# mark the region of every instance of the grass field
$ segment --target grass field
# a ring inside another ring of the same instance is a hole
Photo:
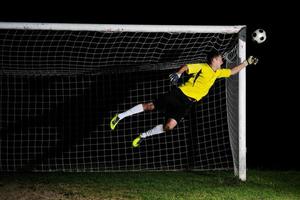
[[[42,199],[61,200],[70,199],[74,200],[79,199],[87,200],[104,199],[147,199],[151,200],[160,199],[167,199],[165,200],[178,199],[203,199],[207,200],[212,199],[250,199],[254,200],[263,199],[277,200],[292,199],[300,199],[300,171],[267,171],[247,170],[247,182],[242,182],[233,177],[231,172],[157,172],[103,173],[28,173],[2,174],[0,181],[0,200],[15,200],[19,199],[38,200]]]

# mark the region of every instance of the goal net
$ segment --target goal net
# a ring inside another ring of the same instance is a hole
[[[156,111],[142,113],[122,120],[115,131],[110,130],[110,119],[116,114],[124,111],[140,103],[148,102],[171,89],[168,75],[176,70],[182,64],[204,62],[208,52],[215,49],[223,53],[226,67],[230,68],[236,65],[245,57],[245,26],[181,26],[117,25],[62,24],[15,23],[0,23],[0,112],[0,127],[1,131],[0,142],[0,172],[15,171],[130,171],[161,170],[232,170],[244,181],[246,177],[245,136],[245,71],[228,79],[218,79],[208,95],[194,106],[189,116],[185,119],[170,133],[162,134],[148,138],[139,148],[131,148],[131,142],[138,134],[164,122],[164,114]]]

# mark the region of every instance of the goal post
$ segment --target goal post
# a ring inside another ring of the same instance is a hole
[[[239,72],[239,125],[239,171],[238,169],[239,178],[244,181],[246,180],[246,72],[245,68]],[[245,60],[246,58],[246,29],[242,29],[239,33],[239,58],[241,62]]]
[[[157,32],[190,33],[194,32],[197,33],[229,33],[227,34],[233,33],[237,33],[246,26],[204,26],[182,25],[140,25],[118,24],[76,24],[54,23],[31,23],[9,22],[0,22],[0,29],[11,29],[46,30],[51,30],[86,31],[117,32]]]
[[[139,103],[150,101],[171,89],[167,75],[185,63],[204,62],[208,52],[215,49],[223,53],[227,69],[233,67],[246,58],[246,26],[194,26],[172,25],[131,25],[91,24],[27,23],[0,22],[0,83],[1,112],[0,125],[1,130],[0,145],[1,171],[17,171],[21,170],[40,171],[123,171],[166,170],[234,170],[234,174],[244,181],[246,177],[246,70],[230,78],[217,80],[207,97],[194,106],[189,118],[182,121],[172,133],[153,137],[146,141],[144,145],[138,149],[131,149],[131,141],[139,131],[144,131],[163,121],[163,114],[158,112],[140,114],[124,120],[115,132],[109,131],[109,120],[116,113],[121,112]]]

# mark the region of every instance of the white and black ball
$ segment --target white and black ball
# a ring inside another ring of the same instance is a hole
[[[257,43],[260,44],[266,41],[267,38],[265,30],[261,29],[259,29],[255,30],[252,34],[252,40]]]

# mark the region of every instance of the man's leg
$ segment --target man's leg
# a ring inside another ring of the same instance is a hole
[[[151,101],[150,103],[140,104],[139,104],[124,112],[119,114],[116,114],[112,119],[110,123],[110,126],[112,130],[114,130],[119,121],[125,118],[126,117],[139,113],[140,113],[144,111],[149,111],[154,109],[154,105]]]
[[[169,118],[171,119],[168,119],[166,124],[164,125],[164,129],[165,131],[169,131],[173,130],[176,126],[177,125],[177,121],[175,119]]]
[[[166,124],[165,125],[161,124],[156,126],[148,131],[141,134],[132,142],[133,147],[138,147],[145,138],[155,135],[163,133],[169,131],[173,130],[177,124],[177,121],[174,119],[170,119],[172,118],[168,119]]]

